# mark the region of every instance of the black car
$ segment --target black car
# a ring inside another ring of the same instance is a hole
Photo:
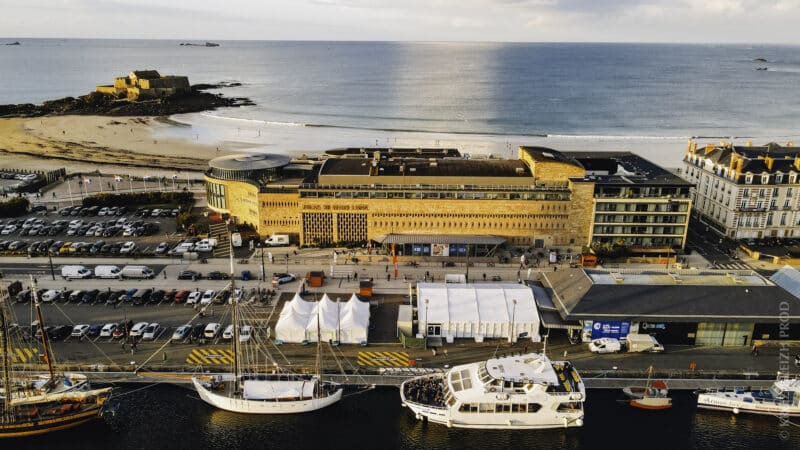
[[[112,293],[110,290],[105,291],[99,292],[94,302],[98,304],[102,304],[106,303],[109,297]]]
[[[191,270],[184,270],[178,274],[178,279],[181,280],[194,280],[201,279],[202,277],[202,273]]]
[[[145,289],[141,295],[138,295],[138,291],[132,298],[132,304],[138,306],[146,304],[149,300],[152,294],[153,290],[151,289]]]
[[[205,328],[206,328],[207,324],[205,323],[201,323],[199,324],[195,324],[192,328],[190,336],[191,340],[194,341],[198,340],[203,338]]]
[[[65,325],[59,325],[61,326],[56,326],[49,330],[47,332],[49,339],[53,341],[60,341],[66,338],[70,335],[72,331],[72,327]]]
[[[217,271],[212,271],[212,272],[207,273],[206,278],[210,280],[228,280],[229,278],[229,274],[223,272]]]
[[[113,292],[107,297],[106,304],[116,304],[121,301],[121,297],[125,295],[127,291],[125,290],[118,290]]]
[[[86,304],[93,304],[98,296],[99,292],[98,288],[93,290],[87,291],[88,292],[84,293],[81,299],[81,303]]]
[[[149,302],[153,304],[161,302],[165,294],[165,290],[156,290],[150,295]]]
[[[106,245],[106,241],[100,240],[92,244],[92,245],[89,251],[91,254],[95,254],[99,253],[102,248],[102,247]]]
[[[92,324],[86,333],[86,336],[91,338],[98,337],[101,331],[104,324]]]

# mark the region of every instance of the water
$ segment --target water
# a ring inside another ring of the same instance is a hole
[[[727,137],[764,143],[770,141],[783,142],[800,137],[796,124],[800,115],[800,53],[797,46],[624,44],[389,43],[371,42],[271,42],[249,41],[222,42],[220,48],[180,47],[177,41],[93,40],[23,40],[23,46],[0,46],[0,103],[36,102],[69,95],[80,95],[133,69],[155,68],[165,74],[188,74],[192,83],[241,82],[244,86],[222,90],[226,95],[251,97],[257,106],[186,115],[175,118],[189,126],[167,130],[166,135],[254,150],[288,152],[325,149],[340,145],[456,145],[467,150],[508,154],[516,144],[550,145],[562,149],[608,149],[637,151],[661,163],[676,163],[688,137],[701,136],[711,143]],[[766,58],[769,63],[755,62],[754,58]],[[673,147],[676,154],[661,155]],[[769,67],[768,71],[754,70],[761,66]]]
[[[116,416],[107,423],[100,423],[49,436],[38,437],[12,443],[15,450],[30,449],[188,448],[197,450],[208,448],[341,448],[420,449],[475,448],[594,449],[614,446],[675,449],[695,448],[716,449],[800,448],[800,428],[793,426],[780,427],[777,418],[744,416],[734,417],[727,413],[695,411],[693,394],[687,392],[673,392],[674,408],[661,412],[640,411],[617,403],[618,391],[591,390],[587,396],[584,427],[580,429],[531,431],[513,431],[457,430],[417,421],[407,409],[401,407],[397,389],[382,388],[347,398],[327,409],[299,416],[258,416],[242,415],[216,410],[198,400],[194,392],[178,387],[162,385],[122,396]]]

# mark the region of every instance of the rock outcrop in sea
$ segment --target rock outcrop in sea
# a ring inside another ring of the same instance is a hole
[[[240,83],[194,84],[190,93],[143,101],[118,100],[112,96],[94,92],[78,97],[68,97],[47,101],[40,105],[30,104],[14,104],[0,105],[0,117],[36,117],[48,115],[88,115],[111,116],[165,116],[175,114],[205,111],[223,107],[229,107],[255,105],[250,99],[242,97],[225,97],[221,94],[213,94],[205,91],[211,89],[215,89],[240,86]]]

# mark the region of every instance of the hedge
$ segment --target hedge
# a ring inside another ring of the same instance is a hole
[[[17,197],[5,202],[0,202],[0,217],[15,217],[20,216],[26,214],[30,203],[28,199],[21,197]]]

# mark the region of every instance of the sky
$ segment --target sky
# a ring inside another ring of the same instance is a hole
[[[0,35],[9,38],[90,38],[214,40],[333,40],[543,42],[668,42],[691,43],[798,43],[795,30],[800,20],[800,0],[191,0],[0,0]]]

